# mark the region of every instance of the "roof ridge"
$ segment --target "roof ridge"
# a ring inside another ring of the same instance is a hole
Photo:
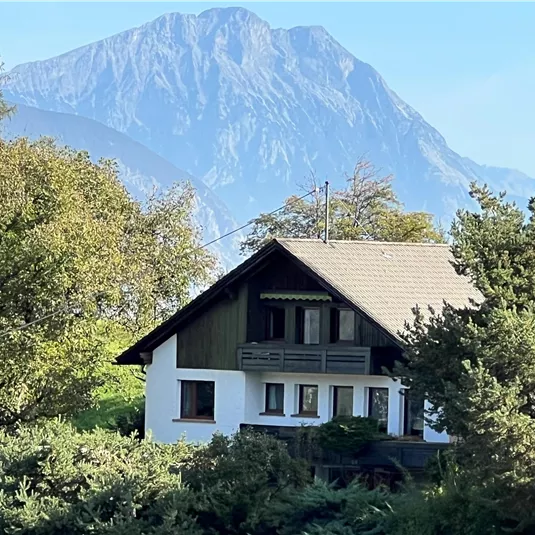
[[[343,240],[335,239],[327,241],[326,245],[330,243],[359,244],[363,244],[377,246],[401,246],[406,247],[410,246],[417,247],[439,247],[443,248],[445,247],[450,248],[451,244],[416,242],[396,242],[372,240]],[[323,239],[317,238],[274,238],[275,241],[283,243],[284,242],[325,243]]]

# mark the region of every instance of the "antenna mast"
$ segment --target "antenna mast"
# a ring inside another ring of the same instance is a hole
[[[329,236],[329,183],[327,180],[325,183],[325,225],[324,242],[328,244]]]

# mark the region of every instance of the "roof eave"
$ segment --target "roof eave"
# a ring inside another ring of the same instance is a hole
[[[240,277],[259,263],[276,250],[285,250],[276,240],[272,240],[256,253],[228,273],[184,307],[178,311],[172,316],[150,332],[116,358],[114,364],[121,365],[144,365],[139,353],[152,351],[171,336],[177,332],[181,323],[185,321],[198,310],[207,302],[216,297],[230,284],[234,283]]]

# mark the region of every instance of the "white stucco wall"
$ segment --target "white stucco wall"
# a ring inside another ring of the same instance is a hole
[[[400,392],[401,384],[387,377],[377,376],[322,374],[264,373],[250,373],[246,373],[246,393],[247,403],[245,409],[245,423],[260,425],[294,426],[307,425],[318,425],[331,419],[333,411],[333,386],[353,386],[353,414],[363,416],[367,414],[367,387],[380,387],[389,389],[389,419],[388,432],[398,436],[402,431],[402,409]],[[318,418],[292,417],[298,410],[298,384],[305,384],[318,385]],[[284,416],[259,414],[264,411],[265,393],[265,383],[284,383]]]
[[[389,412],[388,433],[394,435],[403,434],[403,407],[400,382],[381,376],[272,373],[262,373],[220,370],[209,370],[176,368],[176,335],[153,351],[153,363],[146,368],[146,432],[159,442],[172,443],[183,437],[190,441],[208,441],[216,430],[228,435],[239,429],[240,424],[288,426],[317,425],[329,420],[332,415],[332,386],[353,386],[353,414],[363,416],[367,414],[367,387],[381,387],[389,389]],[[214,423],[180,421],[180,380],[206,380],[215,381],[215,400]],[[318,385],[318,418],[291,417],[297,412],[299,383]],[[263,415],[265,399],[265,383],[284,383],[284,416]],[[425,426],[424,439],[430,442],[449,442],[447,433],[438,433]]]
[[[145,429],[157,442],[172,443],[184,437],[190,442],[208,441],[216,430],[225,434],[233,434],[244,420],[245,394],[245,373],[237,371],[182,369],[176,369],[176,336],[173,336],[153,352],[153,363],[147,367],[146,380],[146,406]],[[177,421],[180,417],[180,380],[206,380],[215,381],[215,406],[214,423]]]

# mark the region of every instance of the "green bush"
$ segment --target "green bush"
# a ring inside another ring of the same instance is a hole
[[[367,445],[374,441],[389,439],[388,435],[378,431],[378,421],[372,418],[357,416],[340,416],[317,426],[303,426],[299,429],[293,446],[295,455],[310,460],[321,459],[323,452],[330,452],[355,456],[359,454]]]
[[[100,429],[90,432],[79,432],[71,425],[56,420],[37,426],[22,427],[15,433],[0,432],[0,535],[11,535],[342,535],[496,535],[509,526],[503,519],[507,516],[496,505],[492,489],[475,487],[452,460],[442,473],[441,483],[422,490],[407,487],[394,494],[384,489],[369,490],[355,482],[340,490],[322,483],[311,483],[305,462],[291,458],[284,443],[272,437],[246,430],[231,437],[215,435],[206,446],[193,446],[180,442],[174,445],[162,445]],[[534,531],[526,527],[516,532],[528,535]]]
[[[0,534],[40,535],[65,534],[71,535],[94,534],[110,534],[173,533],[196,534],[201,533],[189,511],[192,506],[192,495],[182,486],[180,469],[190,454],[190,448],[182,443],[172,446],[163,446],[101,430],[79,433],[69,424],[53,421],[42,425],[23,428],[13,435],[0,433]]]
[[[197,495],[195,515],[205,534],[243,534],[256,533],[263,520],[268,504],[288,494],[292,494],[310,483],[310,476],[306,463],[291,458],[284,443],[271,436],[249,430],[245,430],[231,437],[215,434],[208,446],[195,449],[183,471],[183,482]]]
[[[374,441],[388,438],[388,436],[378,431],[378,423],[376,419],[358,416],[339,416],[318,426],[317,430],[318,438],[318,444],[322,449],[339,453],[348,453],[354,455],[358,454],[365,446]]]

